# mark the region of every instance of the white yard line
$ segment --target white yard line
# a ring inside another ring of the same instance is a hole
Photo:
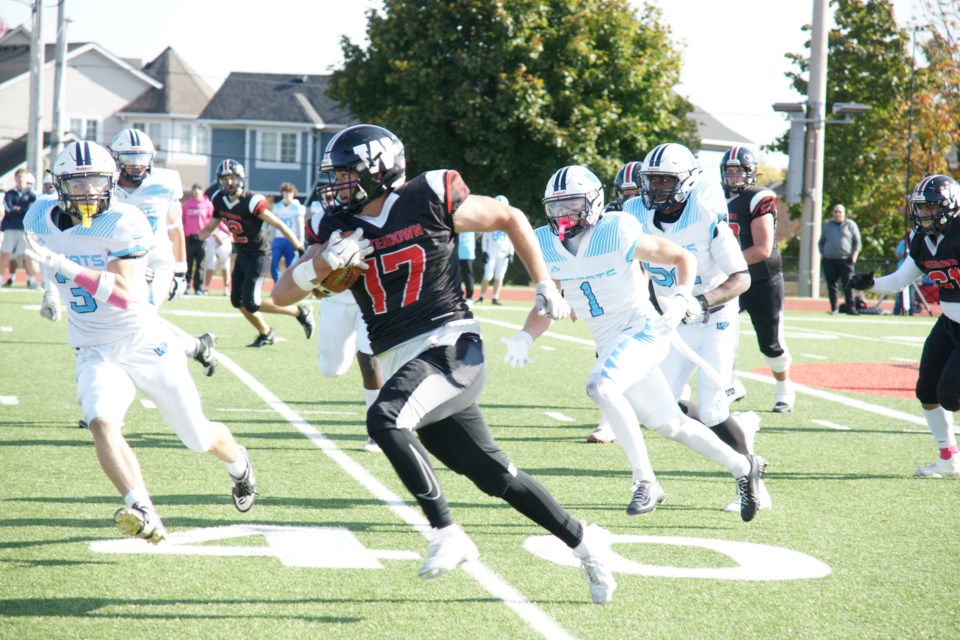
[[[429,540],[431,527],[426,519],[417,509],[413,508],[340,448],[329,438],[315,428],[302,417],[300,413],[291,408],[271,392],[268,388],[229,357],[218,350],[217,355],[219,365],[232,373],[276,412],[306,437],[329,458],[374,496],[379,499],[402,520],[413,527]],[[528,600],[517,590],[479,560],[466,563],[461,568],[473,577],[482,587],[509,607],[529,626],[545,638],[561,640],[575,640],[573,636],[536,605]],[[186,334],[171,323],[171,328],[180,335]]]

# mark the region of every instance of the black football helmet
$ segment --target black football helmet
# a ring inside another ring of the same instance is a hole
[[[642,163],[638,161],[632,161],[625,164],[618,172],[614,181],[614,190],[616,202],[622,207],[627,200],[640,195],[641,182],[640,171]]]
[[[396,135],[384,128],[375,125],[363,124],[349,127],[340,132],[327,144],[319,171],[327,175],[336,192],[337,202],[346,213],[359,212],[365,204],[402,185],[405,180],[405,156],[403,144]]]
[[[227,196],[233,197],[243,193],[245,185],[245,170],[242,164],[232,159],[227,159],[219,164],[216,173],[220,190],[224,192]],[[236,176],[228,189],[224,183],[223,178],[226,176]]]
[[[724,154],[720,162],[721,179],[724,189],[728,192],[739,193],[748,186],[755,184],[757,175],[757,158],[753,151],[748,148],[740,146],[736,146],[728,149]],[[742,167],[744,171],[743,175],[729,178],[725,175],[727,167]]]
[[[925,177],[918,183],[911,196],[911,212],[910,216],[917,229],[928,235],[935,235],[944,231],[957,217],[960,212],[960,185],[951,177],[940,174],[936,174]]]

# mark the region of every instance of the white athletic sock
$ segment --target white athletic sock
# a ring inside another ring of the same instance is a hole
[[[953,414],[940,407],[937,408],[928,410],[924,409],[925,417],[929,428],[939,448],[942,449],[957,445],[956,435],[953,432]]]
[[[124,501],[128,507],[136,506],[153,508],[153,503],[145,487],[141,487],[130,491],[124,496]]]
[[[380,392],[380,389],[368,389],[364,388],[363,390],[366,407],[368,410],[376,400]]]
[[[679,429],[675,429],[671,439],[678,441],[699,454],[719,464],[728,470],[736,478],[746,475],[750,469],[750,462],[746,457],[740,454],[724,443],[720,439],[714,432],[700,422],[684,416],[684,423]]]
[[[601,425],[607,422],[612,430],[619,444],[623,449],[627,456],[632,468],[634,482],[646,481],[653,482],[657,479],[650,462],[643,435],[634,409],[622,394],[608,394],[596,393],[593,398],[601,412]]]

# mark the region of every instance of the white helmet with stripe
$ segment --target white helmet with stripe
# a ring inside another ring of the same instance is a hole
[[[604,206],[603,186],[599,179],[587,168],[577,165],[570,165],[562,168],[553,174],[546,186],[543,202],[547,220],[551,228],[561,241],[576,235],[585,229],[596,224],[601,217]]]
[[[661,210],[685,202],[699,178],[700,170],[697,160],[686,146],[675,143],[660,144],[647,154],[640,169],[641,181],[641,196],[646,209]],[[654,189],[653,180],[659,177],[672,177],[676,180],[671,185],[659,184],[663,181],[658,179],[658,185]]]
[[[91,219],[109,208],[117,177],[117,166],[110,153],[98,144],[90,141],[78,141],[67,145],[56,158],[51,171],[60,201],[60,208],[81,219],[83,227],[90,227]]]
[[[156,151],[153,143],[147,134],[138,129],[130,128],[121,131],[114,137],[110,145],[111,152],[120,170],[121,177],[139,186],[149,174],[153,166],[153,161]]]

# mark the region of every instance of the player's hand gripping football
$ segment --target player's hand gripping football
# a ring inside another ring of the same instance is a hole
[[[366,257],[372,254],[374,250],[369,240],[363,238],[363,230],[358,228],[350,237],[343,237],[340,230],[335,230],[330,236],[327,247],[321,255],[333,271],[346,267],[355,267],[365,270],[369,267],[365,262]]]

